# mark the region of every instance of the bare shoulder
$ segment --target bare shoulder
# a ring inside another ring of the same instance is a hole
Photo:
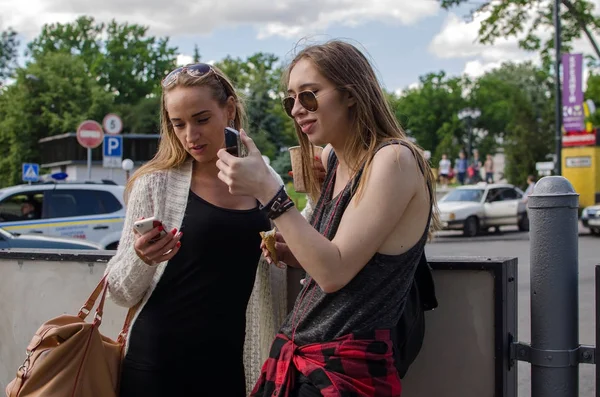
[[[332,146],[329,144],[327,145],[326,145],[322,152],[321,157],[321,159],[324,169],[327,170],[328,164],[327,166],[328,159],[332,150]]]
[[[374,170],[396,173],[405,175],[419,169],[415,156],[411,149],[401,144],[391,144],[393,145],[388,145],[380,149],[373,158],[372,166]]]

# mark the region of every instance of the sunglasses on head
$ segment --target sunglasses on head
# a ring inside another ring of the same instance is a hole
[[[201,63],[192,64],[177,68],[172,71],[163,79],[161,84],[164,88],[168,87],[174,83],[180,73],[186,73],[193,77],[199,77],[207,74],[212,71],[219,81],[220,80],[217,74],[211,66],[207,64]]]
[[[318,108],[318,104],[317,95],[313,91],[307,90],[308,91],[303,91],[297,94],[296,97],[290,96],[284,98],[282,102],[283,102],[283,106],[286,112],[289,117],[294,118],[292,111],[295,104],[296,98],[303,108],[310,112],[315,112]],[[322,94],[318,96],[325,95]],[[329,91],[331,92],[335,90]]]

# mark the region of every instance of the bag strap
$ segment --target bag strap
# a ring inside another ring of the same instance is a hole
[[[101,297],[94,317],[94,324],[98,326],[101,324],[108,285],[107,273],[99,282],[85,303],[81,308],[77,316],[83,320],[85,320],[94,306],[99,296]],[[127,337],[131,323],[135,314],[141,303],[141,301],[128,310],[122,329],[117,338],[117,342],[124,343]]]
[[[104,291],[108,284],[107,281],[107,274],[103,276],[103,277],[95,288],[86,302],[81,308],[77,316],[84,320],[85,320],[91,311],[94,306],[99,295]]]

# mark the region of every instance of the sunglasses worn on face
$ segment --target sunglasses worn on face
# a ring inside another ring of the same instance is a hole
[[[218,76],[210,65],[202,63],[198,63],[196,64],[192,64],[177,68],[170,72],[162,81],[162,86],[165,88],[170,86],[177,80],[177,76],[181,73],[186,73],[193,77],[199,77],[207,74],[212,71],[219,81],[220,81]]]
[[[317,96],[313,91],[307,90],[308,91],[303,91],[297,94],[296,97],[288,96],[283,99],[283,106],[285,110],[289,117],[293,118],[292,111],[295,104],[296,98],[304,109],[310,112],[314,112],[318,109],[318,105]],[[320,97],[327,93],[319,94],[319,98]],[[336,91],[332,90],[326,93]]]

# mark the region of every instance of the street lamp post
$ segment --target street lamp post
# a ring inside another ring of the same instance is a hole
[[[561,3],[560,0],[555,0],[554,5],[554,15],[555,35],[554,39],[555,51],[555,113],[555,155],[555,167],[556,175],[562,175],[562,127],[563,119],[562,114],[561,81],[560,69],[561,65],[561,31],[560,8]]]
[[[470,158],[472,154],[472,130],[474,120],[475,120],[481,116],[481,111],[476,108],[466,108],[458,111],[458,116],[459,120],[466,120],[468,129],[468,139],[467,154],[467,158]]]
[[[125,172],[126,178],[126,182],[128,181],[130,177],[130,173],[133,168],[134,168],[134,164],[132,160],[127,158],[122,161],[122,168]]]

